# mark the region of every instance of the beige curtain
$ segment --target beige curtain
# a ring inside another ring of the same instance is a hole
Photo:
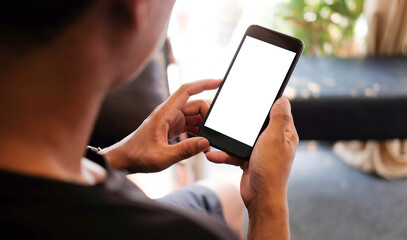
[[[367,54],[371,56],[396,56],[402,55],[407,56],[407,0],[365,0],[365,13],[368,23],[367,50]],[[366,172],[374,173],[387,179],[407,177],[407,140],[390,140],[381,142],[375,141],[371,141],[363,142],[359,141],[345,142],[339,142],[334,145],[334,152],[342,158],[345,162],[354,167]]]
[[[382,56],[407,55],[407,0],[365,0],[365,14],[368,21],[367,52],[368,55],[378,56]]]

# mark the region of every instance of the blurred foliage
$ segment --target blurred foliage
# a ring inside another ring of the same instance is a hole
[[[284,27],[284,31],[303,40],[306,46],[304,53],[308,55],[327,55],[344,56],[355,55],[354,36],[356,22],[363,12],[364,0],[284,0],[276,7],[276,17],[286,23],[280,25]],[[277,24],[276,28],[282,31]]]

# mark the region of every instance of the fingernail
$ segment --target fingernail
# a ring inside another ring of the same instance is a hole
[[[207,150],[209,148],[209,144],[208,140],[204,139],[202,139],[197,142],[198,148],[202,151]]]
[[[291,106],[290,103],[286,98],[282,97],[281,98],[277,100],[276,104],[285,106],[289,108],[289,110],[291,110]]]

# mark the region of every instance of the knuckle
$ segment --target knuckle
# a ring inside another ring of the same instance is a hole
[[[180,92],[187,92],[191,85],[191,83],[184,83],[184,85],[183,83],[179,89]]]
[[[181,157],[182,159],[186,159],[192,157],[194,155],[194,151],[191,146],[187,144],[183,144],[182,147]]]
[[[201,99],[196,101],[198,105],[203,106],[210,105],[204,100]]]
[[[295,146],[298,146],[299,142],[300,138],[299,140],[299,136],[296,132],[294,135],[294,140]]]
[[[273,131],[269,128],[268,128],[261,134],[264,135],[265,135],[263,139],[264,139],[266,144],[270,146],[273,146],[278,145],[284,142],[284,134],[278,133],[277,133]]]
[[[286,111],[280,111],[277,113],[272,114],[272,116],[271,116],[274,120],[286,123],[287,122],[289,122],[291,117],[289,113]]]
[[[160,110],[163,106],[163,104],[161,104],[155,108],[149,115],[147,118],[149,119],[156,115],[158,115],[160,112]]]
[[[269,139],[270,139],[270,145],[273,146],[279,145],[285,142],[283,141],[285,140],[283,135],[273,134],[272,134]]]
[[[297,149],[299,143],[299,139],[297,135],[292,135],[288,137],[287,140],[292,149]]]

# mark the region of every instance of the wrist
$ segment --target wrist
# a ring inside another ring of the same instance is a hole
[[[289,239],[289,212],[287,200],[286,195],[281,196],[267,197],[262,197],[259,199],[255,199],[248,207],[249,218],[248,239]]]
[[[265,194],[259,195],[252,199],[250,203],[247,207],[249,215],[249,217],[252,216],[263,216],[261,215],[269,216],[278,215],[283,212],[287,211],[288,213],[288,206],[287,197],[285,192],[281,192],[283,193]]]
[[[127,169],[127,165],[125,159],[117,148],[113,148],[113,145],[112,147],[108,147],[101,150],[98,153],[105,157],[105,158],[113,168],[118,169]]]

